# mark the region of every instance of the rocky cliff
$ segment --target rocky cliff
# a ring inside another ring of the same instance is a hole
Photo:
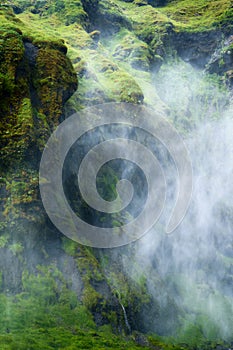
[[[214,322],[199,313],[198,309],[187,310],[178,304],[183,292],[178,285],[162,273],[159,259],[164,262],[162,253],[167,256],[171,256],[172,244],[163,239],[154,252],[149,264],[141,265],[137,257],[140,243],[112,250],[91,249],[65,238],[51,223],[41,203],[38,186],[38,170],[42,151],[48,138],[57,125],[74,112],[84,107],[107,102],[130,102],[147,105],[166,115],[182,134],[186,135],[197,128],[202,118],[203,111],[210,110],[209,120],[219,119],[226,105],[231,105],[233,68],[233,43],[232,36],[233,8],[230,0],[214,1],[146,1],[96,0],[19,1],[15,0],[2,2],[0,10],[1,25],[0,30],[1,185],[0,286],[0,343],[7,349],[122,349],[144,347],[153,349],[210,348],[226,349],[233,340],[227,331],[224,337]],[[205,266],[211,264],[224,270],[226,294],[231,296],[232,270],[232,255],[222,248],[221,256],[207,257],[197,262],[203,275],[212,273]],[[185,97],[179,105],[169,96],[178,86],[180,76],[198,85],[190,98]],[[222,212],[222,206],[217,215],[225,215],[231,226],[229,207]],[[174,85],[167,90],[162,82],[174,80]],[[172,338],[161,339],[157,336],[179,337],[178,342]],[[187,314],[198,314],[195,323]],[[231,238],[224,236],[226,244],[231,247]],[[169,71],[176,62],[180,70]],[[233,326],[231,315],[225,322]],[[176,278],[184,284],[182,274]],[[203,290],[207,293],[207,288],[203,281]],[[223,307],[228,308],[225,298]],[[134,267],[125,267],[132,262]],[[150,338],[148,332],[154,332]]]

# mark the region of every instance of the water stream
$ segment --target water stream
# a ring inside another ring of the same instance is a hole
[[[126,311],[124,305],[119,301],[120,304],[123,311],[124,319],[126,327],[129,332],[130,333],[131,333],[131,329],[128,319]]]

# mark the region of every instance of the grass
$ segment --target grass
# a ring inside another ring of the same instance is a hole
[[[219,27],[224,24],[232,25],[233,14],[232,1],[230,0],[198,0],[191,3],[187,0],[183,0],[179,1],[175,0],[169,3],[164,7],[159,8],[159,11],[168,17],[172,21],[175,26],[177,30],[184,31],[200,32],[201,31],[211,30]]]

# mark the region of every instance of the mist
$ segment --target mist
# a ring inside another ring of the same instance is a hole
[[[142,172],[132,163],[120,159],[106,163],[98,174],[97,185],[99,192],[103,198],[110,201],[115,199],[116,191],[111,191],[119,179],[126,179],[132,182],[135,189],[131,204],[120,214],[107,215],[94,210],[82,202],[76,179],[77,170],[83,156],[96,144],[115,137],[127,138],[141,143],[155,154],[164,171],[166,179],[166,200],[163,212],[158,222],[146,235],[128,247],[110,250],[111,263],[117,262],[129,279],[137,281],[139,276],[143,276],[151,298],[150,303],[140,315],[141,321],[138,327],[139,331],[152,332],[164,336],[173,336],[180,342],[204,338],[211,341],[222,339],[232,342],[233,326],[233,206],[232,200],[233,194],[232,176],[233,172],[233,101],[226,84],[215,74],[210,75],[205,71],[196,69],[188,63],[173,57],[152,75],[151,94],[147,85],[145,105],[164,115],[182,137],[190,154],[193,172],[193,186],[192,197],[189,208],[180,225],[173,233],[167,236],[166,227],[174,205],[177,192],[177,185],[179,181],[174,164],[165,147],[141,129],[111,126],[98,128],[86,134],[76,143],[70,152],[63,170],[65,191],[72,208],[90,224],[99,227],[109,227],[127,222],[139,213],[138,208],[143,207],[148,190]],[[119,299],[123,311],[127,330],[136,327],[132,318],[128,320],[129,307],[124,307],[124,302]],[[96,76],[99,69],[92,62],[88,62],[88,69]],[[140,85],[140,79],[137,79],[138,71],[130,70],[143,92],[144,87]],[[81,98],[88,100],[88,93]],[[108,268],[104,274],[109,278]],[[98,88],[94,93],[99,94]],[[157,95],[155,104],[155,90]]]
[[[151,231],[136,243],[129,255],[122,254],[122,263],[125,273],[131,278],[138,278],[138,274],[145,276],[147,287],[153,300],[158,303],[161,311],[157,319],[151,320],[153,310],[144,313],[143,322],[149,329],[162,335],[168,335],[185,341],[190,336],[204,337],[209,340],[223,339],[231,341],[233,332],[233,278],[232,274],[233,258],[233,184],[232,180],[233,172],[233,140],[232,99],[228,92],[220,87],[216,79],[207,77],[203,72],[193,69],[190,65],[183,62],[178,62],[171,65],[165,66],[155,79],[155,85],[161,99],[170,109],[169,118],[182,134],[191,158],[193,170],[193,190],[191,202],[188,211],[179,227],[170,235],[166,235],[165,228],[169,213],[174,203],[174,197],[168,196],[163,215]],[[166,172],[167,179],[174,178],[174,169],[171,165]],[[177,307],[178,313],[174,317],[174,307],[169,308],[169,299]],[[174,192],[174,185],[168,180],[168,193]],[[161,316],[166,308],[166,315]]]

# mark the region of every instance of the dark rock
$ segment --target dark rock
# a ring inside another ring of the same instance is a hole
[[[226,81],[229,86],[233,87],[233,70],[229,70],[231,71],[227,71],[226,74]]]
[[[207,72],[211,73],[215,73],[219,75],[225,75],[226,80],[229,85],[232,86],[232,82],[233,62],[233,37],[231,34],[231,36],[227,38],[224,42],[213,54],[206,67]]]
[[[169,45],[175,49],[180,57],[185,61],[199,68],[204,68],[210,59],[213,53],[217,48],[222,39],[222,33],[219,31],[207,31],[209,32],[191,33],[187,32],[175,33],[171,33],[169,43]]]
[[[147,338],[144,334],[138,332],[134,332],[133,335],[133,337],[135,341],[138,345],[145,346],[149,346],[149,342]]]
[[[164,6],[166,5],[168,1],[166,0],[148,0],[148,4],[154,7],[160,6]]]
[[[148,5],[148,4],[147,0],[134,0],[134,3],[138,6],[144,6]]]
[[[131,23],[127,17],[123,14],[121,10],[116,4],[104,1],[99,1],[97,10],[92,9],[91,12],[90,16],[92,16],[92,23],[91,27],[100,30],[102,34],[102,36],[107,36],[112,35],[118,32],[122,29],[122,27],[126,28],[130,30],[132,29],[132,27]]]
[[[36,65],[36,61],[38,53],[38,48],[36,46],[29,42],[25,42],[24,44],[25,50],[25,56],[28,61],[29,65],[34,66]]]

